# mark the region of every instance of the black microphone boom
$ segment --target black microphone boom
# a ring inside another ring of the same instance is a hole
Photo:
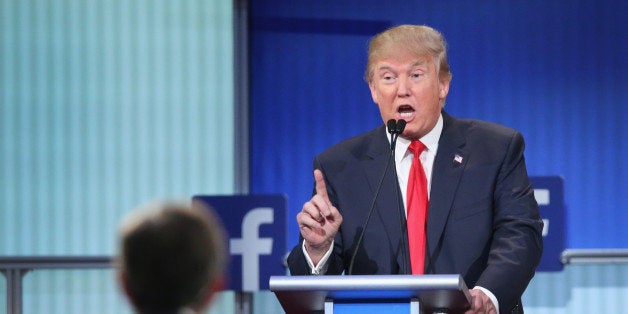
[[[347,274],[350,275],[353,273],[353,267],[357,253],[362,241],[371,216],[383,182],[388,170],[391,160],[393,160],[393,166],[394,164],[395,147],[398,136],[403,132],[407,121],[401,119],[398,121],[391,119],[387,121],[388,132],[391,134],[391,150],[382,176],[377,186],[364,224],[357,241],[356,245],[352,254]],[[399,191],[398,183],[396,183],[397,191]],[[405,245],[405,240],[402,245]],[[396,170],[395,172],[395,179],[396,177]],[[404,261],[406,259],[404,255]],[[405,252],[405,247],[403,251]]]
[[[399,214],[399,224],[401,232],[401,248],[403,264],[403,274],[409,274],[408,261],[408,255],[406,241],[406,233],[407,235],[406,226],[405,222],[404,224],[405,211],[404,207],[400,201],[401,191],[398,182],[395,182],[396,192],[396,202]],[[398,136],[403,133],[406,125],[406,120],[400,119],[397,123],[396,131]],[[395,150],[394,145],[392,148],[394,177],[397,178],[395,155]],[[395,145],[396,143],[396,137],[395,139]]]

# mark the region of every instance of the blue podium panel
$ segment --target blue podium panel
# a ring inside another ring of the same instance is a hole
[[[390,314],[411,314],[411,308],[410,303],[406,302],[393,302],[355,303],[347,303],[335,302],[333,306],[333,314],[381,314],[385,313]]]

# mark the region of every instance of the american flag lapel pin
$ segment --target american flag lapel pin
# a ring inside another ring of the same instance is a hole
[[[462,164],[463,158],[461,155],[457,154],[455,154],[454,158],[454,162],[459,163],[457,164]]]

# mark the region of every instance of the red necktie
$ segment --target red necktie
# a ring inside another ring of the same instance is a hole
[[[423,167],[419,158],[426,146],[418,140],[414,140],[408,148],[414,155],[409,176],[407,191],[407,225],[411,266],[412,270],[412,274],[423,274],[424,272],[426,237],[426,225],[428,204],[427,187],[427,179]]]

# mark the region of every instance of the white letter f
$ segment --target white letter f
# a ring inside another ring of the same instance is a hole
[[[268,207],[254,208],[246,214],[243,219],[241,229],[242,239],[230,239],[230,253],[234,255],[237,254],[242,254],[242,291],[255,291],[259,290],[259,255],[268,255],[272,253],[272,248],[273,238],[259,238],[259,226],[263,224],[273,223],[273,209]]]

